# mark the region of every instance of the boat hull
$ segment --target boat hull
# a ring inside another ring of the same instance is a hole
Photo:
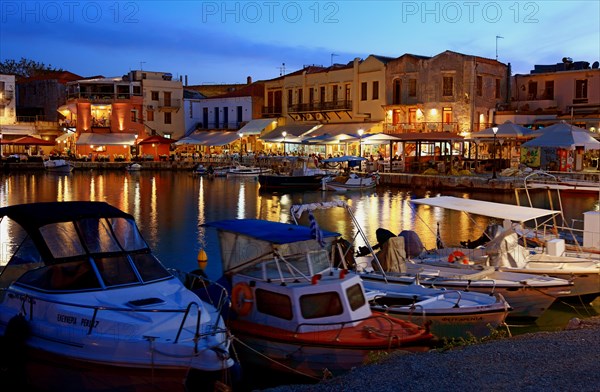
[[[257,177],[262,190],[318,190],[321,186],[324,175],[291,176],[281,175],[264,175],[262,174]]]
[[[242,322],[232,322],[231,328],[238,341],[237,347],[242,359],[242,367],[246,361],[257,366],[270,368],[274,370],[303,375],[320,379],[327,375],[340,375],[355,367],[368,363],[370,359],[377,358],[377,353],[386,353],[399,350],[414,351],[425,351],[430,349],[429,341],[431,337],[428,331],[415,329],[410,331],[411,335],[403,338],[396,335],[388,336],[387,332],[395,320],[386,316],[376,321],[365,321],[361,327],[323,330],[307,333],[298,333],[281,330],[264,325]]]

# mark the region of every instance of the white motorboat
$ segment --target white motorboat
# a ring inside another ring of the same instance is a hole
[[[228,170],[226,174],[228,178],[231,177],[257,177],[262,174],[270,173],[272,169],[253,166],[236,165]]]
[[[403,285],[391,285],[384,282],[364,281],[364,285],[367,290],[367,296],[373,310],[381,311],[398,318],[413,322],[419,325],[429,325],[430,331],[439,338],[468,338],[472,336],[479,338],[488,336],[497,328],[503,324],[510,310],[508,302],[499,294],[491,295],[470,291],[452,290],[428,288],[419,284]]]
[[[0,208],[4,248],[11,254],[0,276],[0,334],[7,343],[1,354],[9,358],[25,351],[27,358],[24,367],[28,383],[24,389],[73,391],[112,390],[181,390],[185,388],[211,390],[226,377],[234,362],[229,355],[230,338],[218,309],[189,290],[156,259],[141,236],[132,216],[103,202],[50,202],[18,205]],[[7,344],[27,333],[18,346]]]
[[[476,214],[504,220],[505,231],[489,242],[481,249],[473,250],[450,248],[426,252],[413,259],[417,262],[433,264],[437,267],[448,263],[449,257],[455,252],[462,252],[469,261],[465,264],[455,263],[457,268],[469,269],[473,266],[491,266],[500,271],[533,274],[572,280],[573,284],[570,295],[580,301],[590,302],[600,294],[600,261],[580,256],[574,253],[570,256],[566,255],[566,248],[564,239],[555,238],[545,242],[545,246],[532,249],[520,245],[518,236],[513,227],[513,222],[518,222],[521,231],[526,221],[545,220],[553,220],[555,216],[559,215],[560,211],[550,210],[444,196],[413,200],[412,203],[461,211],[467,214]],[[527,244],[526,231],[522,231],[524,242]]]
[[[366,190],[375,188],[378,182],[378,175],[375,174],[361,175],[355,173],[351,173],[347,175],[341,175],[331,178],[323,178],[322,187],[327,190],[341,191]]]
[[[308,227],[253,219],[239,219],[212,222],[205,225],[217,229],[223,257],[222,264],[224,275],[231,287],[232,317],[227,321],[236,339],[236,352],[240,354],[242,365],[246,363],[321,379],[324,374],[338,375],[364,363],[370,356],[397,350],[428,350],[433,337],[426,328],[371,310],[360,278],[344,269],[331,268],[327,248],[339,233],[323,232],[323,245],[315,238]]]
[[[128,171],[139,171],[142,169],[142,165],[138,163],[133,163],[129,165],[127,165],[125,169]]]
[[[379,257],[372,249],[367,238],[347,204],[342,201],[335,201],[292,206],[292,215],[295,220],[306,211],[339,207],[346,209],[357,230],[356,236],[360,235],[370,251],[370,255],[358,257],[352,261],[357,272],[365,282],[380,283],[384,282],[391,285],[401,284],[405,285],[412,284],[417,281],[425,287],[445,288],[451,290],[462,290],[482,292],[488,294],[500,293],[510,305],[512,309],[508,316],[512,318],[521,318],[534,319],[540,316],[559,297],[570,295],[572,283],[564,279],[531,274],[526,274],[497,271],[492,267],[480,266],[476,269],[461,269],[453,268],[453,264],[447,263],[447,267],[432,266],[424,263],[416,265],[405,253],[403,237],[396,237],[392,240],[387,240],[395,246],[388,246],[386,250],[390,252],[394,257],[385,255],[385,263],[380,262]],[[345,267],[349,267],[346,257],[339,257]]]
[[[65,173],[69,173],[73,170],[74,166],[69,162],[63,159],[56,159],[54,160],[47,160],[43,162],[45,170],[49,172]]]

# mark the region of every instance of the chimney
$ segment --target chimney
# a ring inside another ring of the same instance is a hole
[[[252,78],[253,77],[249,76],[247,78],[247,84],[252,84]]]
[[[185,75],[185,86],[188,86],[188,75]]]

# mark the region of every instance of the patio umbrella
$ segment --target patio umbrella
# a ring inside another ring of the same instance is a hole
[[[510,121],[506,121],[506,122],[497,126],[498,129],[496,135],[497,138],[505,139],[510,138],[521,138],[534,137],[531,135],[532,131],[528,128],[515,124]],[[487,128],[481,131],[472,133],[471,138],[494,138],[493,126],[492,128]]]
[[[162,136],[158,135],[152,135],[142,140],[138,143],[139,145],[152,144],[170,144],[175,143],[175,139],[166,138]]]
[[[585,129],[562,122],[553,125],[542,130],[542,134],[534,139],[522,144],[522,147],[546,147],[553,148],[574,149],[577,147],[583,147],[588,150],[591,149],[600,149],[600,141],[596,140],[593,133]]]
[[[25,146],[29,145],[46,146],[55,146],[55,141],[49,141],[38,138],[29,135],[23,137],[11,140],[4,140],[3,138],[2,144],[11,145],[20,145]]]

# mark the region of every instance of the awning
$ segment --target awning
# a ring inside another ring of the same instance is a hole
[[[55,139],[55,142],[58,143],[65,141],[70,138],[75,136],[75,134],[73,133],[65,133],[59,136]]]
[[[77,140],[76,145],[95,145],[99,146],[110,145],[129,145],[131,146],[135,145],[136,135],[134,134],[123,134],[109,133],[105,134],[87,133],[82,133]]]
[[[34,125],[2,125],[0,128],[0,133],[4,135],[20,135],[24,136],[37,133]]]
[[[361,129],[366,133],[372,128],[380,124],[376,122],[364,122],[360,123],[351,123],[329,124],[325,124],[323,125],[313,132],[312,132],[310,136],[320,136],[325,134],[329,134],[331,136],[335,136],[343,134],[350,135],[358,135],[358,131]]]
[[[390,134],[380,133],[376,133],[374,134],[364,134],[359,140],[364,144],[369,145],[373,145],[384,144],[395,141],[399,141],[402,140],[398,137]]]
[[[280,126],[260,137],[261,140],[268,142],[273,142],[280,143],[284,141],[283,132],[286,131],[285,143],[301,143],[304,136],[311,135],[314,131],[322,126],[321,124],[290,124],[288,125]]]
[[[239,134],[237,132],[225,131],[215,131],[211,132],[203,131],[199,131],[194,133],[175,142],[176,145],[195,145],[216,146],[220,146],[229,144],[240,138]]]
[[[277,121],[273,119],[255,119],[248,122],[248,123],[238,130],[238,133],[243,133],[243,135],[259,135],[268,127]]]
[[[526,207],[469,199],[460,198],[449,196],[441,196],[439,197],[416,199],[411,201],[416,204],[427,205],[433,207],[437,207],[490,217],[500,219],[508,219],[515,222],[523,222],[547,216],[560,214],[560,211],[550,210],[538,208]]]
[[[75,103],[72,103],[64,105],[58,107],[57,111],[65,116],[67,116],[69,113],[70,112],[74,114],[78,113],[77,112],[77,106]]]
[[[1,144],[14,145],[19,145],[26,146],[30,145],[45,146],[53,146],[55,142],[46,140],[36,137],[28,135],[28,136],[21,137],[16,139],[7,140],[3,139]]]

